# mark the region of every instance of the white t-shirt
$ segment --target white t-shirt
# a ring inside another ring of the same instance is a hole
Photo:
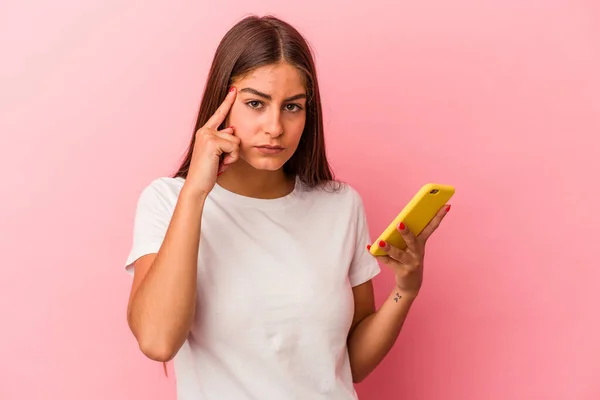
[[[284,197],[266,200],[241,196],[216,185],[205,202],[199,250],[196,317],[187,340],[174,358],[178,400],[320,400],[345,400],[356,399],[347,350],[347,337],[354,313],[352,287],[372,279],[380,270],[379,263],[365,250],[370,238],[361,196],[346,183],[339,191],[309,189],[298,180],[294,192]],[[158,253],[184,181],[180,178],[158,178],[144,189],[137,205],[134,227],[133,245],[126,263],[126,270],[133,274],[132,263],[144,254]]]

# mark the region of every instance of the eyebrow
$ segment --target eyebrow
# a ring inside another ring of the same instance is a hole
[[[268,100],[272,100],[272,96],[268,94],[266,94],[255,89],[248,87],[240,90],[239,93],[243,92],[250,93]],[[301,93],[284,99],[284,102],[287,102],[303,98],[306,99],[307,97],[305,93]]]

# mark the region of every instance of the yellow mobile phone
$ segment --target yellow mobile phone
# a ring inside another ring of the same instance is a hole
[[[378,246],[380,239],[394,246],[404,250],[406,248],[406,244],[397,228],[401,221],[417,237],[422,231],[455,193],[455,189],[453,186],[433,183],[428,183],[419,190],[410,201],[390,224],[373,243],[370,248],[370,253],[376,256],[387,255],[385,251]]]

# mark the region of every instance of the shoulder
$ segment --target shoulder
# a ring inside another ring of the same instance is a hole
[[[160,177],[152,180],[143,187],[139,196],[138,205],[141,206],[153,204],[154,206],[174,207],[184,182],[184,180],[180,178],[164,177]]]
[[[328,182],[316,188],[308,189],[304,189],[308,192],[307,196],[319,201],[319,203],[330,205],[339,211],[346,210],[354,212],[362,212],[363,206],[363,202],[362,197],[358,190],[350,184],[346,182],[336,180]]]
[[[181,178],[165,177],[158,177],[149,182],[143,189],[142,192],[152,192],[165,194],[179,194],[184,183],[184,180]]]

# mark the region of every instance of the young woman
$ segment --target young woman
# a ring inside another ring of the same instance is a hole
[[[384,244],[389,256],[375,258],[367,251],[369,232],[361,198],[352,187],[334,180],[326,157],[319,89],[312,55],[306,42],[292,26],[274,17],[249,17],[236,24],[224,37],[215,54],[187,156],[175,176],[156,179],[142,191],[136,210],[133,244],[125,268],[134,276],[128,308],[128,322],[142,352],[150,359],[165,362],[174,359],[178,399],[312,399],[357,399],[352,383],[361,381],[376,367],[392,347],[409,310],[421,287],[425,241],[440,223],[449,208],[444,209],[417,239],[402,224],[398,228],[409,245],[405,252]],[[378,261],[395,271],[395,283],[386,302],[376,311],[371,280],[380,271]]]

